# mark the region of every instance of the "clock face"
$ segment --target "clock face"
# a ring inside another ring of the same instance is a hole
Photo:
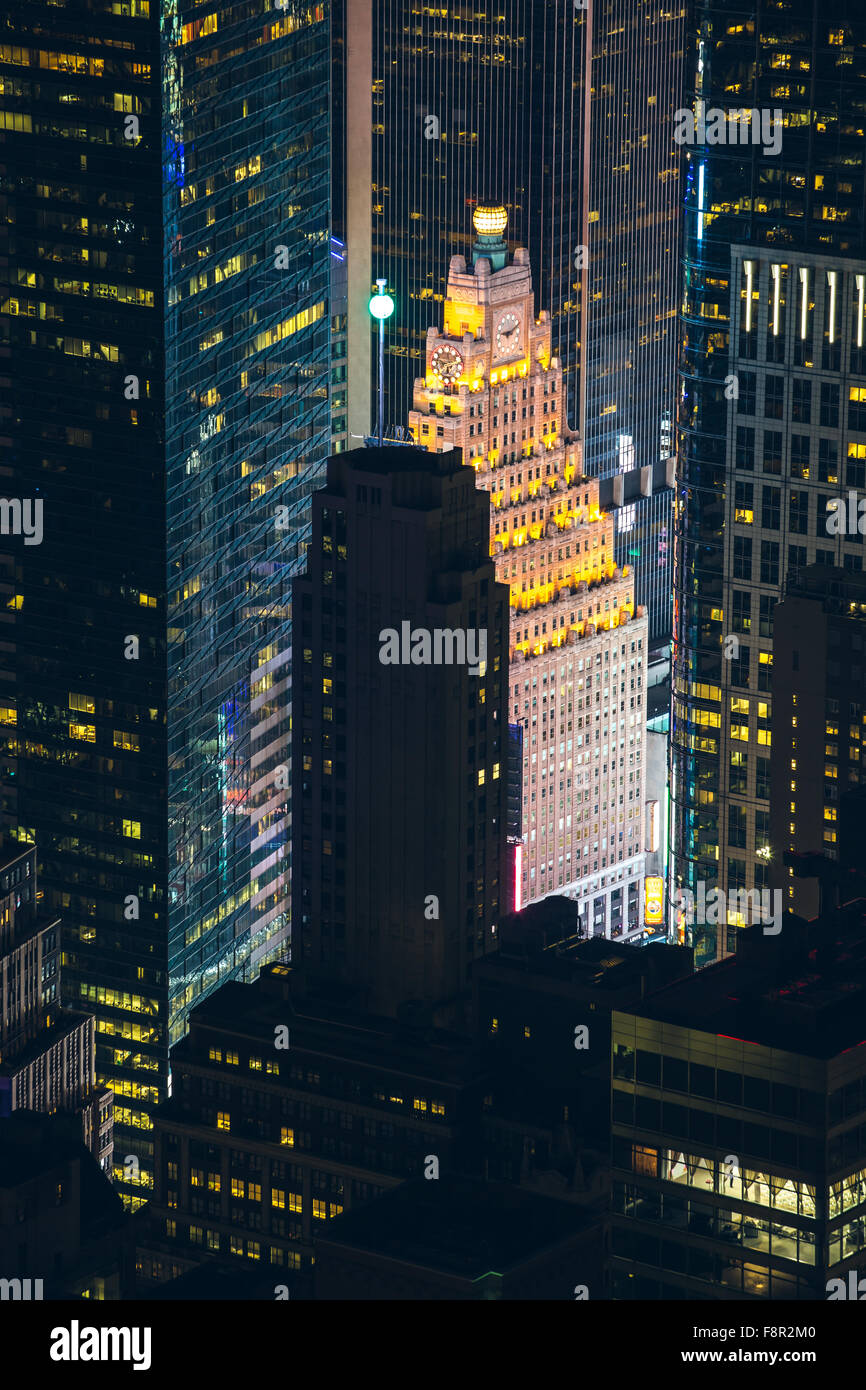
[[[514,313],[509,312],[504,315],[497,325],[495,332],[495,340],[498,355],[503,356],[516,355],[520,350],[520,321]]]
[[[463,360],[459,352],[453,347],[446,345],[439,345],[432,354],[431,363],[431,370],[441,381],[452,381],[459,377],[463,369]]]

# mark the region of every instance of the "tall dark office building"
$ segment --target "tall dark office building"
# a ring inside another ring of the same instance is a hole
[[[163,452],[163,308],[160,194],[159,31],[155,5],[134,4],[121,16],[105,5],[31,3],[9,12],[3,27],[3,221],[5,287],[0,312],[5,400],[3,490],[42,518],[40,533],[3,535],[2,820],[13,836],[37,845],[45,907],[63,918],[64,993],[71,1006],[97,1013],[97,1080],[115,1090],[118,1151],[147,1158],[146,1112],[165,1084],[167,1054],[165,565],[166,542]]]
[[[313,497],[313,532],[306,575],[293,583],[297,633],[293,654],[293,767],[300,794],[293,813],[292,872],[294,958],[308,979],[352,990],[360,1006],[393,1017],[402,1003],[417,1001],[431,1008],[453,1004],[466,988],[468,963],[494,947],[500,915],[511,910],[513,890],[508,831],[508,587],[497,582],[488,551],[488,501],[456,451],[433,456],[407,445],[341,453],[328,462],[327,485]]]
[[[866,743],[866,575],[824,566],[810,566],[795,583],[789,582],[786,595],[774,612],[774,689],[770,775],[770,885],[783,891],[785,906],[804,918],[816,917],[822,905],[819,879],[796,876],[784,854],[820,855],[839,865],[847,793],[866,782],[863,750]]]
[[[862,536],[830,533],[825,502],[862,473],[866,422],[859,400],[866,387],[863,335],[864,164],[862,84],[866,65],[866,20],[859,4],[797,0],[785,8],[762,2],[749,15],[732,16],[727,5],[707,0],[696,5],[689,108],[677,115],[686,155],[684,287],[680,359],[674,689],[671,765],[671,888],[761,889],[768,880],[770,727],[772,704],[772,612],[789,575],[814,562],[862,568]],[[698,965],[732,951],[740,922],[730,916],[726,926],[704,926],[694,939]]]
[[[116,1095],[116,1180],[127,1154],[138,1158],[142,1180],[125,1194],[140,1204],[150,1183],[152,1108],[167,1091],[169,1042],[181,1036],[192,1001],[225,978],[247,976],[287,943],[288,577],[297,566],[307,495],[329,448],[329,6],[288,3],[264,16],[185,0],[70,0],[17,5],[3,21],[2,203],[6,285],[0,303],[4,421],[2,583],[3,825],[38,849],[46,903],[63,918],[67,1002],[97,1014],[97,1079]]]
[[[591,474],[606,477],[672,457],[680,226],[680,152],[674,141],[673,113],[681,103],[685,70],[686,0],[659,5],[655,0],[607,0],[593,5],[588,144],[588,268],[585,341],[586,404],[583,427],[585,469]]]

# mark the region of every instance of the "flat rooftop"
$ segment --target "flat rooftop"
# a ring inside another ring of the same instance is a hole
[[[761,925],[742,930],[737,954],[663,987],[624,1012],[719,1036],[730,1037],[808,1057],[829,1059],[866,1042],[866,901],[861,900],[839,909],[823,921],[808,922],[787,913],[778,937],[764,935]]]
[[[248,1038],[272,1050],[275,1026],[284,1025],[290,1029],[291,1055],[305,1054],[334,1059],[340,1066],[348,1062],[397,1075],[462,1085],[484,1074],[479,1049],[470,1039],[443,1029],[372,1015],[318,994],[298,994],[291,966],[269,966],[250,984],[229,981],[191,1012],[191,1032],[173,1050],[174,1057],[197,1056],[196,1029],[201,1027]]]
[[[571,1205],[506,1184],[447,1174],[436,1180],[414,1179],[392,1190],[371,1204],[336,1217],[318,1237],[317,1243],[360,1250],[474,1281],[488,1273],[502,1273],[592,1227],[594,1219]]]

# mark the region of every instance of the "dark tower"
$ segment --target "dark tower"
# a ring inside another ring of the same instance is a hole
[[[488,551],[488,501],[455,450],[435,457],[409,447],[387,447],[342,454],[329,460],[327,486],[313,497],[313,532],[306,575],[293,584],[297,635],[293,658],[293,774],[296,791],[293,821],[293,885],[294,957],[308,978],[354,991],[366,1008],[393,1016],[404,1001],[447,1004],[464,990],[469,962],[495,946],[499,917],[512,908],[512,890],[508,845],[508,587],[497,582]]]

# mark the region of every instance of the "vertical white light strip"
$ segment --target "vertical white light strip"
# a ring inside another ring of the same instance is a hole
[[[752,326],[753,283],[755,263],[751,260],[744,261],[744,266],[746,281],[746,308],[745,331],[750,333]]]
[[[697,239],[700,243],[703,238],[703,218],[704,200],[705,166],[703,162],[699,165],[698,178],[698,211]]]
[[[781,264],[773,264],[771,267],[771,273],[773,281],[772,331],[774,336],[778,336],[779,331]]]
[[[827,275],[828,284],[830,289],[830,301],[829,316],[828,335],[830,344],[834,344],[835,338],[836,316],[836,294],[837,272],[828,270]]]
[[[861,273],[855,276],[858,294],[857,327],[857,345],[859,349],[863,346],[864,291],[866,287],[866,276]]]
[[[801,299],[800,332],[801,339],[807,338],[808,322],[809,273],[808,267],[801,267],[799,271],[799,277],[801,285]]]

